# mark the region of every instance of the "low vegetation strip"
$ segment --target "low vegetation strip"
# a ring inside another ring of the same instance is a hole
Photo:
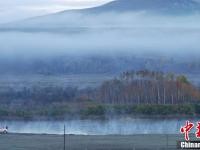
[[[200,116],[200,105],[196,104],[173,105],[117,105],[93,104],[92,102],[90,106],[88,102],[87,104],[82,104],[81,108],[79,110],[77,105],[72,107],[65,105],[67,106],[62,106],[54,108],[46,107],[35,108],[28,110],[19,109],[13,110],[5,108],[1,108],[0,111],[0,118],[5,119],[32,119],[37,118],[42,119],[40,118],[46,119],[50,118],[59,119],[63,119],[73,117],[71,118],[79,117],[84,119],[97,118],[105,119],[110,117],[113,116],[117,117],[122,115],[131,116],[129,117],[145,116],[150,117],[159,116],[164,117],[162,116],[169,117],[176,117],[180,116],[185,117]]]

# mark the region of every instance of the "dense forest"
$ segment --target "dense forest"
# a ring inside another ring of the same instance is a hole
[[[178,75],[171,73],[155,72],[157,71],[140,70],[142,71],[130,71],[124,72],[117,78],[104,82],[99,86],[95,88],[91,88],[79,89],[75,87],[69,87],[65,88],[59,87],[35,87],[29,88],[25,87],[21,89],[8,88],[6,89],[0,90],[0,118],[12,118],[14,117],[19,118],[46,117],[59,117],[79,115],[87,117],[92,115],[97,116],[101,116],[107,114],[119,114],[133,115],[137,114],[156,115],[162,114],[163,115],[177,115],[175,114],[195,115],[200,114],[199,106],[200,96],[200,90],[189,82],[186,76],[182,75]]]

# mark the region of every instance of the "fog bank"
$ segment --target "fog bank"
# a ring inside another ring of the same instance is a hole
[[[180,127],[184,125],[186,120],[182,119],[139,119],[127,118],[121,119],[123,118],[119,119],[113,119],[105,121],[95,120],[83,120],[49,121],[2,121],[0,122],[2,126],[6,124],[9,128],[9,132],[16,133],[34,133],[39,134],[43,133],[50,134],[63,134],[63,129],[64,123],[66,126],[66,132],[67,134],[88,135],[101,135],[118,134],[122,135],[143,134],[175,134],[179,133]],[[197,119],[193,119],[193,123],[197,121]]]

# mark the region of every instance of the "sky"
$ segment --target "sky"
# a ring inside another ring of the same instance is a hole
[[[44,15],[61,11],[71,9],[76,9],[83,8],[92,7],[96,6],[101,5],[110,1],[112,0],[0,0],[0,23],[5,23],[23,19],[31,17]]]

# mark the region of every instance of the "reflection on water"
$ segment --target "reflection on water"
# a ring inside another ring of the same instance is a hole
[[[49,121],[1,121],[0,124],[2,126],[8,125],[9,127],[9,132],[22,133],[34,133],[57,134],[62,134],[63,132],[63,127],[64,123],[66,125],[66,129],[68,134],[72,134],[95,135],[119,134],[125,135],[132,134],[173,134],[178,133],[181,126],[185,125],[185,119],[139,119],[127,118],[125,119],[111,119],[106,121],[94,120],[83,120]],[[198,119],[194,119],[190,121],[192,121],[195,123]]]

